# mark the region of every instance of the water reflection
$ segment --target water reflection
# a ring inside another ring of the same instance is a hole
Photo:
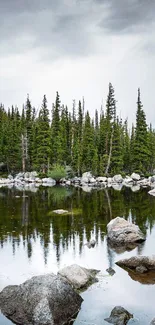
[[[155,240],[155,198],[148,195],[147,189],[142,189],[141,191],[133,193],[129,188],[124,188],[120,191],[116,191],[112,189],[94,190],[88,193],[78,188],[53,187],[51,188],[39,188],[37,193],[24,190],[19,192],[17,189],[0,188],[0,242],[1,246],[0,253],[1,262],[0,283],[0,290],[5,286],[9,284],[19,284],[34,275],[38,275],[49,272],[56,272],[61,267],[74,263],[93,268],[100,269],[105,273],[99,286],[103,280],[103,288],[97,288],[97,293],[95,296],[89,292],[82,295],[86,298],[84,306],[89,313],[85,313],[85,309],[81,311],[75,324],[81,324],[81,319],[86,319],[91,323],[99,324],[104,323],[103,319],[106,318],[115,304],[123,304],[125,308],[131,307],[131,311],[134,312],[134,304],[141,314],[141,306],[143,306],[150,318],[146,320],[143,314],[139,324],[144,324],[149,323],[151,316],[155,316],[151,310],[147,297],[153,300],[154,296],[151,286],[143,292],[138,281],[133,281],[124,270],[119,269],[115,263],[123,253],[123,258],[133,255],[152,254]],[[113,218],[119,216],[124,216],[125,218],[135,222],[147,236],[146,242],[139,244],[136,248],[132,247],[132,251],[118,251],[108,245],[106,238],[106,225]],[[109,275],[105,272],[108,267],[115,268],[116,272],[114,279],[109,280]],[[68,215],[55,215],[51,212],[57,209],[64,209],[69,211]],[[96,239],[96,246],[90,250],[85,244],[92,239]],[[0,324],[8,324],[0,314]],[[143,301],[137,308],[137,299],[143,297]],[[107,281],[109,286],[104,299],[103,294],[106,289]],[[97,300],[100,298],[104,303],[104,316],[103,311],[102,302]],[[129,293],[126,297],[125,289]],[[95,312],[93,307],[95,303]],[[124,300],[126,298],[126,306]]]
[[[31,259],[33,252],[33,245],[38,237],[44,252],[44,261],[46,265],[49,252],[49,245],[51,241],[51,237],[57,260],[59,262],[62,253],[67,250],[71,241],[75,251],[75,242],[78,236],[78,251],[81,255],[85,242],[90,240],[92,236],[96,241],[103,240],[106,232],[106,225],[111,219],[117,216],[123,216],[132,220],[139,225],[142,230],[145,234],[148,228],[151,234],[155,219],[155,199],[146,194],[146,190],[144,189],[134,194],[129,188],[123,188],[121,192],[110,189],[100,190],[95,190],[85,194],[81,189],[77,188],[52,187],[53,188],[40,188],[37,193],[32,193],[24,191],[19,193],[14,189],[1,188],[0,203],[0,238],[1,248],[3,248],[5,242],[12,242],[12,251],[15,255],[18,247],[22,244],[27,251],[28,258]],[[53,215],[48,212],[62,208],[69,211],[69,215]],[[121,253],[126,250],[121,247],[121,251],[116,251],[116,247],[109,247],[109,266],[111,266],[111,249],[115,249],[116,253]],[[138,253],[142,254],[145,243],[138,245]],[[136,247],[129,247],[128,250],[133,249]]]

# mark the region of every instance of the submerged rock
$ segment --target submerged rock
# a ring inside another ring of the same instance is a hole
[[[63,214],[68,213],[68,210],[58,209],[57,210],[53,210],[52,212],[58,214]]]
[[[98,270],[92,269],[88,269],[75,264],[68,266],[59,271],[58,274],[62,276],[64,278],[76,289],[83,289],[88,287],[92,284],[98,281],[96,277],[96,274],[100,271]]]
[[[67,280],[58,275],[50,274],[48,275],[36,276],[27,281],[20,285],[10,286],[6,286],[0,294],[0,308],[3,314],[12,321],[17,324],[21,324],[30,325],[34,324],[37,325],[61,325],[65,324],[73,318],[78,312],[80,308],[81,304],[83,300],[80,295],[76,292],[74,290]]]
[[[136,271],[138,273],[144,273],[150,271],[155,271],[155,257],[139,256],[135,256],[128,259],[124,259],[117,262],[116,263],[118,266]]]
[[[88,248],[94,248],[96,244],[96,242],[93,238],[93,240],[91,240],[85,244]]]
[[[131,318],[133,318],[133,315],[128,312],[127,310],[120,306],[116,306],[111,312],[110,317],[105,319],[105,321],[107,321],[109,323],[117,325],[126,325]]]
[[[112,276],[116,273],[114,269],[110,267],[107,269],[106,270],[109,274],[110,275]]]
[[[108,232],[107,236],[110,243],[112,243],[112,245],[125,245],[123,246],[133,243],[139,243],[145,240],[145,236],[144,235],[141,231],[138,226],[127,221],[123,218],[117,217],[109,222],[107,226],[107,230]]]

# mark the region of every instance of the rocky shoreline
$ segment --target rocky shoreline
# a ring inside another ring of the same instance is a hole
[[[116,175],[112,177],[106,177],[100,176],[96,177],[91,174],[91,172],[86,172],[82,174],[82,177],[74,177],[70,179],[62,178],[59,183],[62,186],[73,186],[82,188],[86,192],[90,192],[94,188],[109,188],[111,187],[116,190],[120,191],[123,186],[131,188],[132,192],[136,192],[142,188],[146,188],[150,187],[150,191],[148,193],[155,196],[155,175],[151,176],[147,178],[140,175],[136,173],[132,173],[129,177],[128,175],[123,178],[120,174]],[[26,173],[20,172],[14,178],[11,174],[6,178],[0,178],[0,187],[7,187],[11,188],[14,187],[19,190],[29,190],[35,193],[40,186],[47,187],[51,187],[56,185],[56,181],[50,177],[42,178],[38,177],[38,173],[35,171],[31,172],[24,172]]]

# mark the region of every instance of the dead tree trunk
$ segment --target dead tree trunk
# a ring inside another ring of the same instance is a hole
[[[112,131],[110,141],[110,148],[109,153],[108,160],[105,172],[106,176],[108,173],[111,161],[112,152],[113,138],[114,129],[112,129]]]

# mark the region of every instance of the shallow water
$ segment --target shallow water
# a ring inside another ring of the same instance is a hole
[[[114,264],[119,259],[136,255],[150,255],[155,254],[155,198],[149,196],[147,188],[134,193],[128,188],[123,188],[121,192],[112,189],[104,190],[94,190],[90,193],[84,192],[80,189],[75,188],[54,187],[50,188],[41,188],[35,193],[19,191],[14,189],[0,188],[0,195],[0,288],[1,291],[6,285],[13,284],[19,284],[33,276],[52,272],[56,273],[61,268],[67,265],[75,263],[85,267],[100,269],[99,282],[90,287],[88,290],[82,293],[84,300],[80,311],[73,325],[85,324],[90,325],[109,324],[103,319],[108,317],[114,306],[121,305],[135,316],[128,324],[139,324],[144,325],[149,324],[151,320],[155,315],[154,303],[155,295],[155,286],[151,284],[150,285],[142,284],[137,281],[132,280],[128,273]],[[107,245],[106,234],[106,226],[109,221],[116,216],[121,216],[133,221],[139,225],[143,232],[147,234],[147,241],[130,252],[116,252]],[[60,216],[49,213],[56,209],[65,209],[70,211],[69,215]],[[92,238],[96,239],[97,243],[95,247],[90,249],[84,244]],[[0,314],[0,325],[8,325],[13,323]],[[114,276],[109,276],[106,270],[109,266],[113,267],[116,272]]]

